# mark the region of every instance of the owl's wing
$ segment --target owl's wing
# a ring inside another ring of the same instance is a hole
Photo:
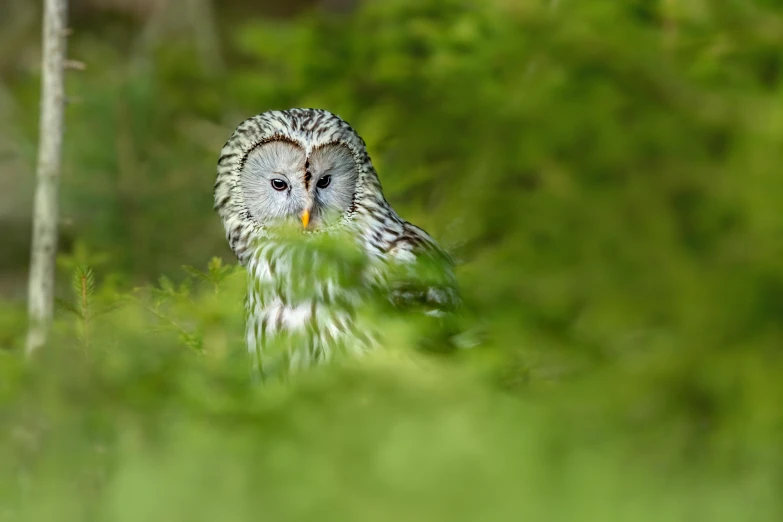
[[[390,246],[388,251],[389,271],[387,279],[389,298],[398,309],[419,309],[428,315],[439,316],[457,311],[461,302],[452,259],[424,230],[406,222],[402,233]]]

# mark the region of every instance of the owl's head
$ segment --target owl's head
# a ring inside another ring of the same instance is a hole
[[[360,199],[370,197],[383,199],[380,184],[373,168],[364,142],[348,123],[328,111],[317,109],[291,109],[283,111],[269,111],[244,121],[234,132],[222,150],[218,165],[218,174],[215,186],[215,207],[221,215],[231,247],[241,259],[251,241],[275,225],[295,222],[304,231],[318,231],[352,219]]]
[[[286,139],[273,139],[262,143],[248,153],[239,172],[239,182],[248,212],[253,219],[264,226],[287,221],[297,221],[305,229],[317,229],[334,223],[344,217],[352,205],[360,170],[349,147],[339,142],[321,145],[308,150],[307,145]]]

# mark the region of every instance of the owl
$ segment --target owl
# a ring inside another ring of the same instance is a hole
[[[292,109],[261,113],[242,122],[227,141],[219,157],[213,203],[222,220],[229,245],[248,272],[248,290],[246,300],[246,342],[254,369],[263,375],[279,371],[288,372],[331,360],[337,353],[360,355],[380,345],[383,332],[361,315],[373,298],[379,297],[396,310],[431,316],[451,314],[461,303],[450,257],[425,231],[401,218],[384,198],[380,182],[362,138],[342,118],[322,109]],[[351,255],[326,247],[329,239],[340,240]]]

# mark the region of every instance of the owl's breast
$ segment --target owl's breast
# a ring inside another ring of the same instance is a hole
[[[269,243],[257,249],[246,265],[248,272],[248,291],[246,303],[248,349],[257,360],[267,359],[281,353],[289,362],[289,366],[300,366],[312,362],[330,359],[336,349],[344,348],[352,352],[363,352],[371,343],[370,338],[356,326],[356,310],[362,300],[361,287],[351,275],[352,267],[321,255],[316,251]]]

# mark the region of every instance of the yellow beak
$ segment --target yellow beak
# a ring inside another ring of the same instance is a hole
[[[310,220],[310,214],[309,210],[305,210],[302,214],[301,216],[301,220],[304,228],[307,228],[308,225]]]

